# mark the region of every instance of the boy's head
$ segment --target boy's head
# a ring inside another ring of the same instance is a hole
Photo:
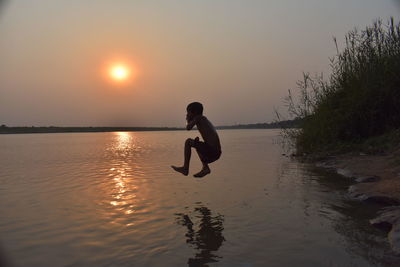
[[[197,102],[191,102],[187,107],[187,113],[193,115],[193,116],[202,115],[203,111],[203,105],[201,103]]]

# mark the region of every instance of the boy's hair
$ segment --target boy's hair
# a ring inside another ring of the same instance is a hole
[[[202,115],[203,111],[203,105],[201,103],[197,102],[194,102],[190,103],[187,107],[187,111],[192,113],[196,115]]]

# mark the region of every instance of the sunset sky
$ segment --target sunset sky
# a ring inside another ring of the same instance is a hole
[[[199,101],[204,104],[206,116],[216,125],[227,125],[241,123],[271,122],[274,118],[274,107],[279,108],[289,88],[294,88],[303,71],[314,73],[329,70],[329,58],[335,54],[335,47],[331,37],[336,36],[341,44],[345,33],[356,27],[363,28],[379,17],[386,20],[392,15],[398,22],[400,11],[399,0],[303,0],[198,0],[143,1],[113,0],[11,0],[0,5],[0,124],[16,126],[183,126],[185,122],[185,109],[188,102]]]

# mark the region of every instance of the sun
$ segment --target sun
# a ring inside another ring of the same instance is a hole
[[[123,82],[128,80],[130,76],[131,72],[129,67],[127,65],[123,64],[114,64],[110,66],[109,71],[109,75],[112,80],[119,82]]]

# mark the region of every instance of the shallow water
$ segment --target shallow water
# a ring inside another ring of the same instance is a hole
[[[281,147],[276,144],[278,131],[273,130],[222,130],[220,134],[223,152],[221,159],[211,165],[212,174],[201,179],[186,177],[172,171],[169,165],[182,163],[184,139],[195,136],[197,132],[131,132],[0,135],[0,239],[3,257],[16,266],[198,266],[204,264],[219,266],[383,266],[398,261],[391,253],[384,233],[371,227],[368,222],[378,208],[346,199],[345,192],[349,182],[283,156]],[[191,174],[201,169],[197,155],[192,153]]]

